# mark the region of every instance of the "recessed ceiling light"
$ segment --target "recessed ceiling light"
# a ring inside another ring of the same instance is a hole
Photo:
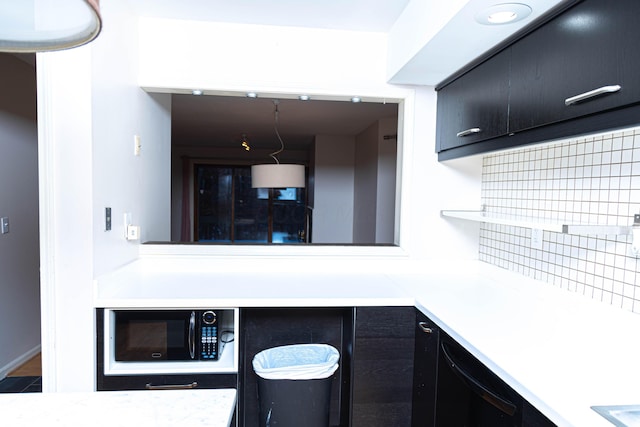
[[[485,25],[499,25],[517,22],[524,19],[530,15],[532,11],[531,7],[525,4],[515,3],[506,3],[494,5],[476,14],[475,18],[478,23]]]
[[[204,91],[200,90],[197,89],[192,91],[192,95],[198,96],[203,94],[203,92]]]
[[[310,96],[308,95],[300,95],[299,98],[299,100],[306,101],[310,100]]]
[[[355,96],[351,98],[351,102],[356,103],[357,103],[361,102],[361,98],[357,96]]]
[[[255,92],[249,92],[245,94],[247,95],[246,96],[250,98],[257,98],[258,94]]]

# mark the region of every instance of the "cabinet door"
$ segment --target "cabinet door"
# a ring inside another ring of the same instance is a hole
[[[356,307],[355,336],[353,348],[353,368],[352,427],[410,427],[411,417],[415,316],[415,307]]]
[[[415,335],[414,373],[413,384],[412,427],[426,427],[435,425],[435,410],[437,383],[437,372],[439,337],[440,330],[434,323],[418,310],[416,310]]]
[[[640,37],[640,27],[637,23],[637,17],[640,12],[640,3],[636,0],[584,0],[517,42],[512,48],[512,62],[509,131],[515,132],[613,109],[640,101],[640,80],[637,75],[640,64],[640,51],[637,47],[637,41]],[[578,95],[585,95],[585,99],[566,105],[566,101]],[[593,91],[602,89],[602,94]]]
[[[437,111],[437,152],[482,141],[499,136],[508,134],[509,63],[510,59],[510,49],[501,52],[444,87],[438,92]]]

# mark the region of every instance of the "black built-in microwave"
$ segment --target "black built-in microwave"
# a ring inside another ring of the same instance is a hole
[[[114,310],[115,321],[114,348],[115,361],[128,362],[171,361],[209,361],[218,359],[221,351],[219,326],[221,322],[220,313],[213,310]]]

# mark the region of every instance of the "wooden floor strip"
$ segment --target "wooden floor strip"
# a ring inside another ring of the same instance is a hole
[[[13,371],[8,374],[8,377],[24,377],[33,376],[38,377],[42,375],[42,368],[41,353],[39,353],[33,357]]]

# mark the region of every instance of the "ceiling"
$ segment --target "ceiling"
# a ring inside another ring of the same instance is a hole
[[[377,32],[388,32],[410,0],[377,0],[373,8],[371,0],[179,0],[131,0],[132,5],[139,15],[149,17],[265,25],[305,27],[331,29]]]
[[[213,145],[223,147],[240,147],[242,134],[246,134],[252,148],[279,148],[280,144],[275,131],[276,101],[278,110],[278,130],[287,148],[294,149],[304,148],[313,141],[314,135],[337,135],[354,136],[362,132],[379,119],[389,117],[398,118],[398,103],[354,103],[342,101],[324,101],[313,100],[252,98],[227,96],[198,96],[173,94],[172,99],[172,142],[177,145]]]

